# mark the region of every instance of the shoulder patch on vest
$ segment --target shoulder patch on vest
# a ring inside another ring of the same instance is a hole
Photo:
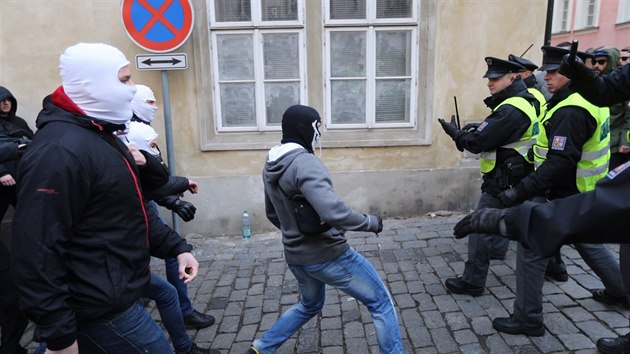
[[[554,150],[558,150],[563,151],[565,147],[567,139],[567,137],[561,136],[554,136],[552,143],[550,148]]]
[[[607,174],[607,178],[609,179],[613,179],[618,175],[629,167],[630,167],[630,161],[627,162],[619,166],[612,170]]]

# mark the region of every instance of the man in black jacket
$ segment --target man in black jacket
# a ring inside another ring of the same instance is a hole
[[[144,309],[139,299],[150,279],[149,264],[151,254],[160,258],[177,257],[181,277],[190,282],[196,275],[199,265],[190,252],[192,247],[160,221],[156,213],[149,208],[141,191],[136,164],[127,147],[113,135],[131,118],[131,101],[135,92],[127,59],[118,49],[104,44],[79,43],[66,49],[60,58],[61,84],[37,118],[38,133],[20,161],[18,203],[14,219],[12,241],[12,268],[19,291],[21,308],[36,325],[35,340],[47,342],[48,351],[55,353],[101,352],[122,353],[171,353],[170,346],[161,330]]]
[[[483,175],[482,194],[477,207],[479,209],[491,207],[498,208],[503,207],[497,197],[504,190],[517,183],[533,169],[533,165],[523,157],[531,146],[538,131],[538,117],[539,104],[536,98],[527,91],[527,86],[517,73],[525,68],[516,63],[491,57],[485,58],[488,68],[484,76],[488,81],[488,86],[491,96],[483,101],[493,111],[481,124],[470,129],[460,129],[452,123],[447,123],[440,119],[440,123],[445,131],[455,142],[458,149],[480,154],[481,171]],[[483,294],[490,262],[490,255],[496,248],[501,255],[507,250],[507,242],[490,234],[474,234],[469,237],[468,246],[468,259],[462,276],[445,280],[445,285],[451,292],[476,296]]]

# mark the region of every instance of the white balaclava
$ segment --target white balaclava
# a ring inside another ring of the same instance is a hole
[[[156,101],[154,94],[148,86],[136,84],[137,91],[132,102],[132,109],[136,116],[142,120],[150,124],[153,121],[155,113],[158,108],[155,106],[147,103],[147,100]]]
[[[140,122],[132,121],[129,126],[129,132],[125,135],[129,143],[135,145],[139,150],[143,150],[155,156],[160,155],[160,151],[156,148],[151,146],[152,142],[157,139],[158,135],[156,131],[150,126],[146,124]]]
[[[124,54],[116,48],[102,43],[80,43],[66,49],[60,57],[60,72],[63,89],[69,98],[90,117],[97,118],[115,124],[123,124],[132,118],[131,102],[136,92],[135,86],[122,83],[119,79],[118,74],[119,70],[130,64]]]

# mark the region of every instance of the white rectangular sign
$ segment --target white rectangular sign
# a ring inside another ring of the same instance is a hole
[[[156,54],[136,55],[136,66],[138,70],[180,70],[187,69],[188,66],[187,61],[187,55],[184,53],[172,53],[170,54]]]

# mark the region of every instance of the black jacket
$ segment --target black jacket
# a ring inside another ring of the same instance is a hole
[[[583,145],[593,134],[597,128],[597,121],[583,108],[575,106],[565,106],[555,111],[553,115],[545,121],[541,129],[545,129],[550,145],[555,136],[567,141],[562,150],[556,149],[549,149],[546,159],[535,171],[525,178],[515,187],[520,195],[525,199],[538,196],[544,196],[550,199],[560,198],[579,193],[576,183],[577,164],[581,158]],[[574,92],[570,90],[569,85],[564,85],[547,103],[547,110],[550,110]]]
[[[20,162],[18,201],[13,224],[11,266],[20,294],[21,308],[37,325],[36,339],[48,342],[48,348],[64,348],[76,339],[77,322],[89,321],[120,312],[139,299],[150,279],[149,268],[150,254],[161,258],[172,257],[191,250],[190,245],[161,221],[143,197],[133,158],[124,144],[111,133],[122,128],[79,114],[74,114],[48,103],[38,117],[38,132]]]
[[[571,84],[572,88],[590,102],[601,107],[607,107],[630,99],[630,65],[624,65],[608,75],[593,75],[590,77],[577,77],[573,78]]]
[[[628,232],[630,228],[630,181],[630,161],[609,172],[607,176],[599,181],[593,191],[576,194],[569,197],[555,200],[542,204],[530,202],[525,202],[517,207],[506,209],[505,216],[508,237],[519,241],[543,257],[553,255],[563,244],[581,243],[630,243]]]
[[[483,192],[495,195],[508,188],[508,185],[499,185],[496,173],[501,173],[502,165],[507,158],[516,158],[524,165],[529,164],[513,149],[500,148],[501,146],[518,141],[527,130],[530,124],[530,119],[519,109],[511,105],[506,104],[490,114],[475,132],[463,132],[454,139],[459,150],[464,149],[474,153],[497,150],[496,167],[493,171],[483,176],[484,181],[481,188]],[[485,99],[484,103],[492,110],[505,100],[511,97],[522,97],[535,106],[537,114],[540,108],[538,102],[533,95],[529,93],[523,80],[518,77],[513,83],[503,90]]]

